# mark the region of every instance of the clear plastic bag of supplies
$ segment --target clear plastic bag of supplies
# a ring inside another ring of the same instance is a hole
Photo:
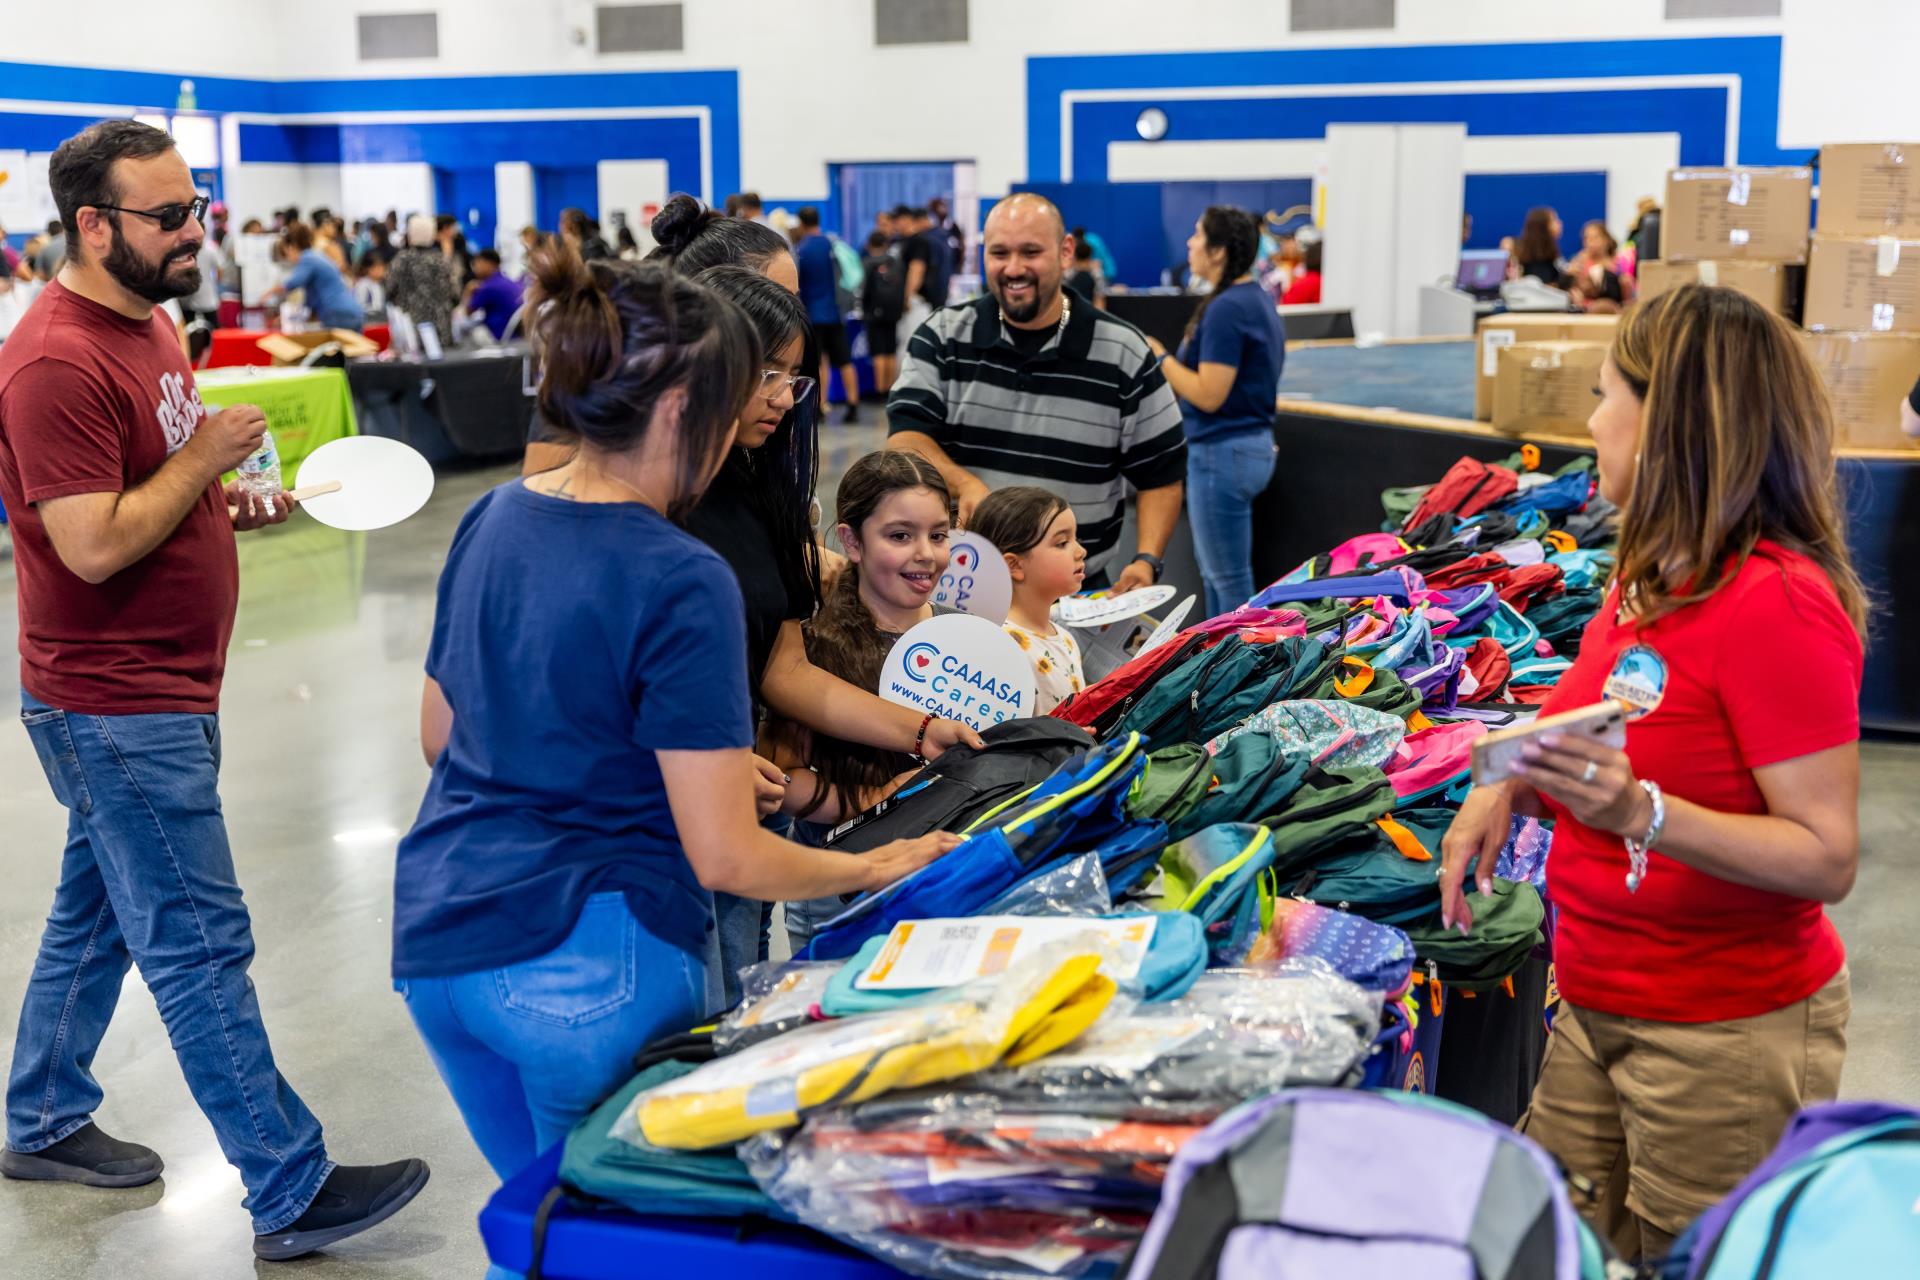
[[[741,970],[742,1002],[720,1020],[714,1034],[714,1050],[723,1056],[816,1021],[812,1013],[824,996],[831,978],[843,967],[844,961],[813,962],[792,960],[761,962]]]
[[[1114,909],[1109,888],[1098,854],[1087,854],[1016,886],[977,914],[981,915],[1060,916],[1095,916],[1109,913]]]
[[[1340,977],[1321,960],[1289,960],[1263,970],[1210,970],[1181,999],[1111,1013],[1061,1051],[1025,1065],[992,1068],[938,1089],[893,1094],[852,1108],[863,1124],[886,1125],[930,1111],[1059,1111],[1093,1117],[1204,1122],[1246,1099],[1286,1087],[1343,1085],[1358,1078],[1381,1017],[1381,998]]]
[[[1063,1113],[1015,1114],[955,1107],[920,1113],[883,1127],[870,1127],[853,1112],[835,1109],[815,1114],[797,1132],[760,1134],[740,1149],[749,1171],[771,1199],[798,1219],[914,1274],[958,1280],[1025,1280],[1109,1273],[1141,1237],[1154,1209],[1171,1156],[1203,1126],[1087,1118]]]
[[[737,1142],[762,1131],[794,1126],[804,1112],[829,1104],[857,1102],[889,1092],[951,1080],[1001,1062],[1018,1063],[1038,1058],[1074,1040],[1103,1013],[1116,994],[1116,983],[1100,971],[1104,963],[1118,962],[1110,942],[1090,930],[1048,943],[996,975],[959,988],[951,999],[802,1027],[749,1046],[639,1096],[615,1128],[615,1137],[637,1132],[655,1147],[700,1149]]]

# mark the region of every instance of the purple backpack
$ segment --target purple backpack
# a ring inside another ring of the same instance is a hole
[[[1581,1280],[1584,1263],[1598,1262],[1599,1248],[1582,1225],[1553,1160],[1525,1137],[1463,1107],[1403,1093],[1297,1088],[1261,1098],[1224,1115],[1182,1148],[1169,1169],[1161,1201],[1129,1272],[1129,1280],[1271,1280],[1283,1277],[1335,1277],[1358,1280]]]

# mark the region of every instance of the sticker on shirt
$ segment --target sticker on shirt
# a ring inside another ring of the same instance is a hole
[[[1657,651],[1647,645],[1635,644],[1622,651],[1603,687],[1604,696],[1626,703],[1632,709],[1628,717],[1630,722],[1641,719],[1655,711],[1663,700],[1669,677],[1667,662]]]

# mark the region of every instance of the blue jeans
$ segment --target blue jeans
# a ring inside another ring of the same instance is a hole
[[[720,962],[719,982],[721,1010],[730,1010],[740,1003],[743,995],[739,974],[741,970],[767,960],[769,953],[773,903],[715,891],[713,898]],[[776,813],[762,818],[760,825],[784,839],[789,837],[794,820],[783,814]]]
[[[620,892],[591,895],[569,937],[548,954],[509,966],[447,978],[408,978],[395,984],[477,1146],[499,1177],[506,1180],[563,1138],[573,1126],[633,1075],[633,1056],[654,1038],[693,1027],[708,1009],[706,966],[702,958],[658,940],[635,919]]]
[[[276,1069],[248,968],[254,953],[249,917],[238,886],[217,790],[221,748],[217,716],[188,714],[86,715],[58,710],[24,694],[22,718],[53,791],[70,816],[59,885],[23,1003],[7,1091],[7,1145],[25,1154],[47,1148],[85,1126],[105,1095],[90,1069],[130,964],[136,963],[154,996],[194,1100],[211,1123],[226,1158],[240,1171],[256,1233],[277,1232],[302,1215],[330,1172],[320,1125]]]
[[[1251,560],[1253,503],[1271,482],[1278,450],[1269,432],[1261,430],[1200,442],[1189,441],[1186,503],[1204,586],[1207,617],[1216,617],[1245,603],[1255,592]]]

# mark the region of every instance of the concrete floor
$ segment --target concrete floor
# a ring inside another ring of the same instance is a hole
[[[131,1192],[0,1182],[0,1275],[217,1280],[255,1274],[309,1277],[479,1277],[485,1265],[474,1217],[495,1184],[448,1100],[387,977],[393,848],[415,812],[427,775],[416,745],[416,711],[437,575],[457,520],[475,496],[511,472],[501,469],[444,476],[429,507],[402,527],[367,535],[338,533],[299,515],[288,527],[241,538],[243,591],[224,696],[225,807],[259,948],[252,972],[283,1071],[326,1124],[332,1154],[348,1163],[426,1157],[435,1175],[418,1202],[390,1223],[325,1255],[289,1264],[255,1264],[239,1183],[189,1096],[152,1003],[134,974],[95,1067],[110,1096],[97,1118],[109,1132],[155,1146],[169,1163],[164,1182]],[[1835,912],[1852,955],[1856,999],[1846,1093],[1920,1102],[1908,994],[1920,987],[1911,890],[1920,850],[1920,746],[1873,744],[1866,751],[1862,878],[1852,898]],[[10,1057],[11,1027],[54,885],[65,824],[22,731],[0,736],[0,1055]],[[12,567],[0,563],[0,702],[13,703],[17,675]],[[822,479],[831,479],[879,437],[872,427],[829,429]]]

